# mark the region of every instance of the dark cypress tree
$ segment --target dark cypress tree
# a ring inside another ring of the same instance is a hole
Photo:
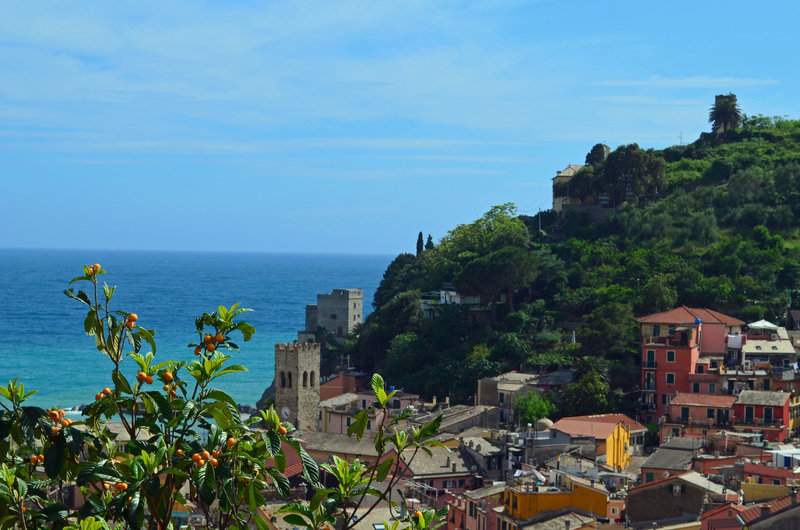
[[[431,235],[429,233],[425,246],[425,250],[430,250],[434,248],[434,245],[433,240]]]
[[[420,230],[418,237],[416,245],[416,255],[417,257],[421,256],[421,255],[423,251],[423,234]]]

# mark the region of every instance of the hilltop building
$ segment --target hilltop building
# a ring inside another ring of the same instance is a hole
[[[313,342],[318,341],[318,333],[323,329],[325,334],[323,341],[329,338],[339,343],[343,343],[348,334],[354,331],[355,327],[363,322],[363,291],[359,289],[334,289],[330,294],[317,294],[317,304],[306,305],[305,324],[305,330],[298,332],[298,342]]]
[[[553,185],[554,189],[561,187],[568,186],[570,181],[579,170],[585,167],[584,165],[569,164],[563,171],[558,171],[555,177],[553,177]],[[559,196],[554,191],[553,196],[553,210],[560,213],[564,208],[565,205],[576,204],[581,204],[580,199],[569,196],[569,190],[564,194]]]

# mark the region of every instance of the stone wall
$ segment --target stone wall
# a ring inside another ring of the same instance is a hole
[[[291,422],[298,430],[316,429],[319,400],[320,348],[319,343],[293,343],[291,344],[275,344],[275,407],[282,420]]]

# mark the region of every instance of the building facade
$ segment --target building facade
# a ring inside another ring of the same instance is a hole
[[[317,304],[306,305],[305,330],[298,333],[298,342],[310,342],[319,340],[318,333],[322,330],[325,334],[323,340],[331,339],[342,344],[347,336],[354,331],[355,327],[363,322],[363,291],[359,289],[335,289],[330,293],[317,295]]]
[[[320,343],[292,343],[290,344],[275,344],[275,407],[282,421],[287,421],[293,424],[298,430],[316,430],[319,398]]]

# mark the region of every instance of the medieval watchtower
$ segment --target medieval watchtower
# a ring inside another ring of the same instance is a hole
[[[297,429],[316,430],[319,398],[320,343],[301,343],[281,344],[275,344],[275,407],[282,421],[290,421]]]

